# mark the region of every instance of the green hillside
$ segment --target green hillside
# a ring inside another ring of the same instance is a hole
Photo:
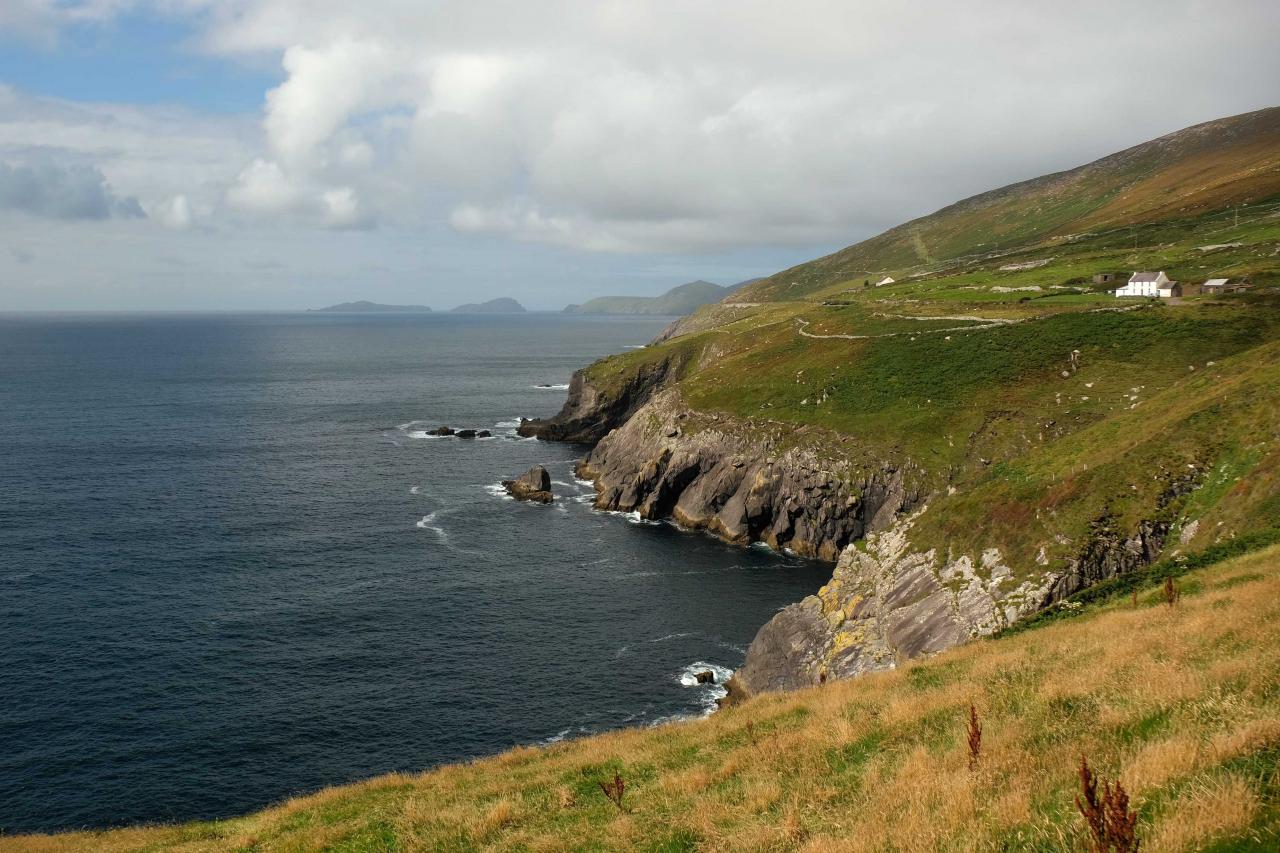
[[[1172,606],[1157,573],[1129,592],[1059,609],[1059,619],[1003,639],[981,641],[900,669],[793,693],[765,695],[698,721],[616,732],[543,747],[522,747],[496,757],[414,775],[399,774],[303,797],[248,817],[175,826],[0,839],[0,852],[53,853],[64,851],[198,851],[743,850],[1006,850],[1073,851],[1087,849],[1089,832],[1076,804],[1081,756],[1107,782],[1119,780],[1128,794],[1142,851],[1265,851],[1280,843],[1280,546],[1175,577]],[[982,730],[974,758],[967,727],[971,702]],[[621,808],[610,801],[600,785],[622,778]]]
[[[886,273],[900,280],[914,274],[958,269],[966,264],[994,258],[1015,249],[1041,246],[1050,253],[1082,236],[1113,235],[1120,243],[1135,236],[1126,229],[1158,222],[1195,222],[1206,213],[1242,206],[1244,217],[1280,201],[1280,108],[1272,108],[1198,125],[1131,148],[1069,171],[1048,175],[974,196],[830,255],[781,272],[743,290],[742,301],[784,300],[812,296],[834,286],[880,280]]]

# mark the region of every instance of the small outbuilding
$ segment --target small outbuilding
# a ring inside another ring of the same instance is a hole
[[[1106,273],[1097,273],[1092,276],[1092,282],[1095,284],[1103,284],[1110,283],[1116,279],[1116,273],[1104,272]]]
[[[1241,292],[1246,292],[1251,288],[1251,284],[1243,281],[1233,282],[1225,278],[1214,278],[1206,281],[1202,286],[1202,292],[1209,294],[1215,294]]]

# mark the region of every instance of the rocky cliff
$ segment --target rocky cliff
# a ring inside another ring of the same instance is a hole
[[[521,424],[523,435],[596,444],[578,466],[579,475],[595,483],[597,509],[637,513],[645,519],[671,519],[684,527],[704,530],[735,544],[765,543],[774,548],[836,563],[832,579],[820,592],[784,609],[759,631],[730,687],[731,697],[788,689],[887,668],[991,633],[1090,584],[1149,562],[1158,557],[1171,526],[1167,520],[1145,521],[1128,533],[1103,511],[1073,558],[1061,566],[1013,567],[994,546],[972,555],[947,555],[910,545],[911,526],[927,511],[928,475],[910,460],[871,458],[853,437],[766,421],[753,422],[689,409],[675,383],[682,365],[665,359],[651,363],[606,394],[582,371],[575,375],[566,405],[555,418]],[[1195,487],[1191,478],[1171,484],[1160,503],[1161,509]]]
[[[684,354],[677,353],[661,359],[645,363],[615,382],[605,383],[592,376],[589,368],[576,371],[571,379],[566,401],[560,412],[551,418],[523,420],[517,430],[521,436],[583,444],[596,444],[611,430],[625,423],[657,391],[678,380],[688,360]]]
[[[766,422],[751,424],[727,417],[697,413],[684,406],[678,387],[658,392],[619,428],[607,434],[579,466],[579,475],[593,481],[598,492],[597,509],[638,513],[647,519],[671,518],[684,527],[706,530],[736,544],[762,541],[778,551],[785,548],[799,554],[835,562],[843,547],[872,531],[888,528],[898,514],[914,505],[921,494],[917,470],[890,460],[870,460],[858,457],[857,448],[830,435]]]
[[[1194,475],[1169,482],[1151,517],[1129,531],[1103,508],[1069,560],[1023,566],[1002,556],[997,536],[977,554],[947,554],[911,545],[911,528],[929,509],[924,503],[938,486],[912,459],[873,457],[855,438],[819,429],[696,411],[685,405],[678,381],[685,362],[673,357],[647,362],[623,380],[601,387],[586,370],[575,375],[564,409],[554,418],[521,424],[522,435],[595,444],[578,466],[579,475],[595,483],[597,509],[638,513],[643,519],[670,519],[687,528],[701,529],[738,545],[761,541],[773,548],[836,563],[831,581],[820,592],[786,608],[760,629],[730,687],[730,699],[763,691],[784,690],[886,668],[992,633],[1093,583],[1151,562],[1159,556],[1172,526],[1166,508],[1196,487]]]
[[[894,667],[904,660],[932,654],[995,631],[1061,600],[1087,586],[1155,561],[1161,552],[1171,525],[1165,520],[1142,521],[1128,536],[1117,530],[1114,519],[1105,513],[1095,521],[1089,535],[1066,565],[1055,569],[1046,565],[1019,572],[1008,564],[995,546],[975,555],[941,557],[936,549],[912,550],[909,531],[917,518],[929,511],[927,505],[911,516],[900,519],[887,531],[869,534],[864,542],[844,548],[829,583],[820,592],[784,609],[759,630],[730,686],[730,700],[764,691],[786,690]],[[1162,497],[1160,511],[1195,488],[1194,478],[1184,477],[1172,484]]]

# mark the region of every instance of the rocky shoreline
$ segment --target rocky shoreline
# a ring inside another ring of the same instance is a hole
[[[910,460],[869,458],[853,438],[818,430],[697,412],[685,405],[677,383],[680,368],[668,358],[636,373],[609,395],[594,387],[582,370],[574,376],[564,408],[554,418],[521,422],[520,435],[593,445],[577,466],[578,476],[595,484],[597,509],[638,513],[642,519],[671,519],[683,527],[702,530],[739,546],[757,542],[835,564],[831,581],[817,593],[783,609],[759,630],[741,666],[727,685],[726,704],[759,692],[787,690],[887,668],[990,634],[1090,584],[1156,559],[1170,526],[1146,521],[1129,535],[1113,530],[1104,516],[1067,566],[1018,573],[994,546],[972,556],[911,549],[910,528],[929,507],[928,474]],[[1193,487],[1189,482],[1171,491],[1171,498]]]

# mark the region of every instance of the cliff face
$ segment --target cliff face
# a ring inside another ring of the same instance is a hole
[[[998,549],[990,549],[975,559],[965,556],[942,561],[934,550],[913,553],[907,542],[913,517],[902,519],[886,532],[869,535],[863,547],[849,546],[841,555],[830,583],[816,594],[784,609],[761,629],[749,648],[745,664],[734,674],[738,694],[791,689],[896,666],[900,661],[933,653],[992,632],[1038,607],[1052,588],[1056,574],[1015,583],[1013,570],[1004,564]]]
[[[760,629],[731,685],[731,697],[799,687],[887,668],[991,633],[1086,586],[1150,562],[1159,555],[1171,525],[1164,521],[1145,521],[1128,533],[1118,530],[1112,517],[1101,514],[1073,559],[1053,570],[1047,565],[1020,572],[1006,563],[998,548],[990,547],[978,554],[941,556],[935,549],[913,549],[908,538],[914,521],[928,511],[926,473],[909,461],[869,459],[852,439],[767,422],[755,423],[689,410],[674,383],[681,365],[667,359],[647,365],[608,394],[595,386],[584,371],[575,375],[565,407],[555,418],[521,424],[522,435],[597,444],[579,464],[578,475],[594,481],[597,509],[638,513],[645,519],[670,518],[686,528],[705,530],[735,544],[760,543],[836,563],[832,579],[820,592],[786,608]],[[1166,504],[1194,488],[1189,478],[1169,487]]]
[[[613,387],[604,386],[592,380],[587,369],[576,371],[571,379],[566,401],[560,412],[551,418],[523,420],[517,430],[518,435],[546,440],[595,445],[611,430],[624,423],[657,391],[677,380],[686,362],[685,358],[674,356],[641,365]]]
[[[926,472],[910,460],[870,458],[855,438],[768,421],[751,421],[695,411],[686,406],[677,383],[686,361],[675,357],[650,362],[603,389],[584,370],[575,375],[564,409],[552,419],[523,422],[520,433],[550,439],[596,444],[578,466],[579,475],[595,483],[597,509],[638,513],[645,519],[670,518],[686,528],[705,530],[737,545],[755,542],[836,563],[831,581],[820,592],[782,610],[758,632],[730,686],[730,699],[765,691],[786,690],[891,667],[990,634],[1089,585],[1156,560],[1172,527],[1168,519],[1145,520],[1129,531],[1103,510],[1067,562],[1014,568],[994,546],[973,554],[947,554],[911,546],[910,529],[930,509],[923,505],[931,490]],[[1194,474],[1172,481],[1156,506],[1158,512],[1196,487]]]
[[[942,560],[936,550],[913,551],[908,542],[912,524],[927,507],[882,533],[869,535],[861,547],[849,545],[840,556],[831,581],[816,594],[784,609],[761,628],[750,646],[743,666],[734,674],[729,696],[737,698],[764,691],[787,690],[894,667],[904,660],[929,655],[994,632],[1089,585],[1152,562],[1158,557],[1170,528],[1165,522],[1144,521],[1128,536],[1116,532],[1108,515],[1097,520],[1087,541],[1064,568],[1017,573],[994,546],[975,556],[961,555]],[[1192,489],[1189,480],[1168,494],[1170,501]]]
[[[579,466],[579,475],[592,480],[599,493],[595,504],[598,509],[639,513],[645,519],[671,518],[687,528],[703,529],[739,545],[761,540],[776,550],[787,548],[798,554],[834,562],[845,546],[872,531],[888,528],[898,513],[914,505],[920,496],[915,469],[888,461],[866,464],[818,442],[783,445],[784,432],[762,425],[751,425],[729,418],[691,412],[683,405],[678,388],[658,392],[620,427],[606,435]]]

